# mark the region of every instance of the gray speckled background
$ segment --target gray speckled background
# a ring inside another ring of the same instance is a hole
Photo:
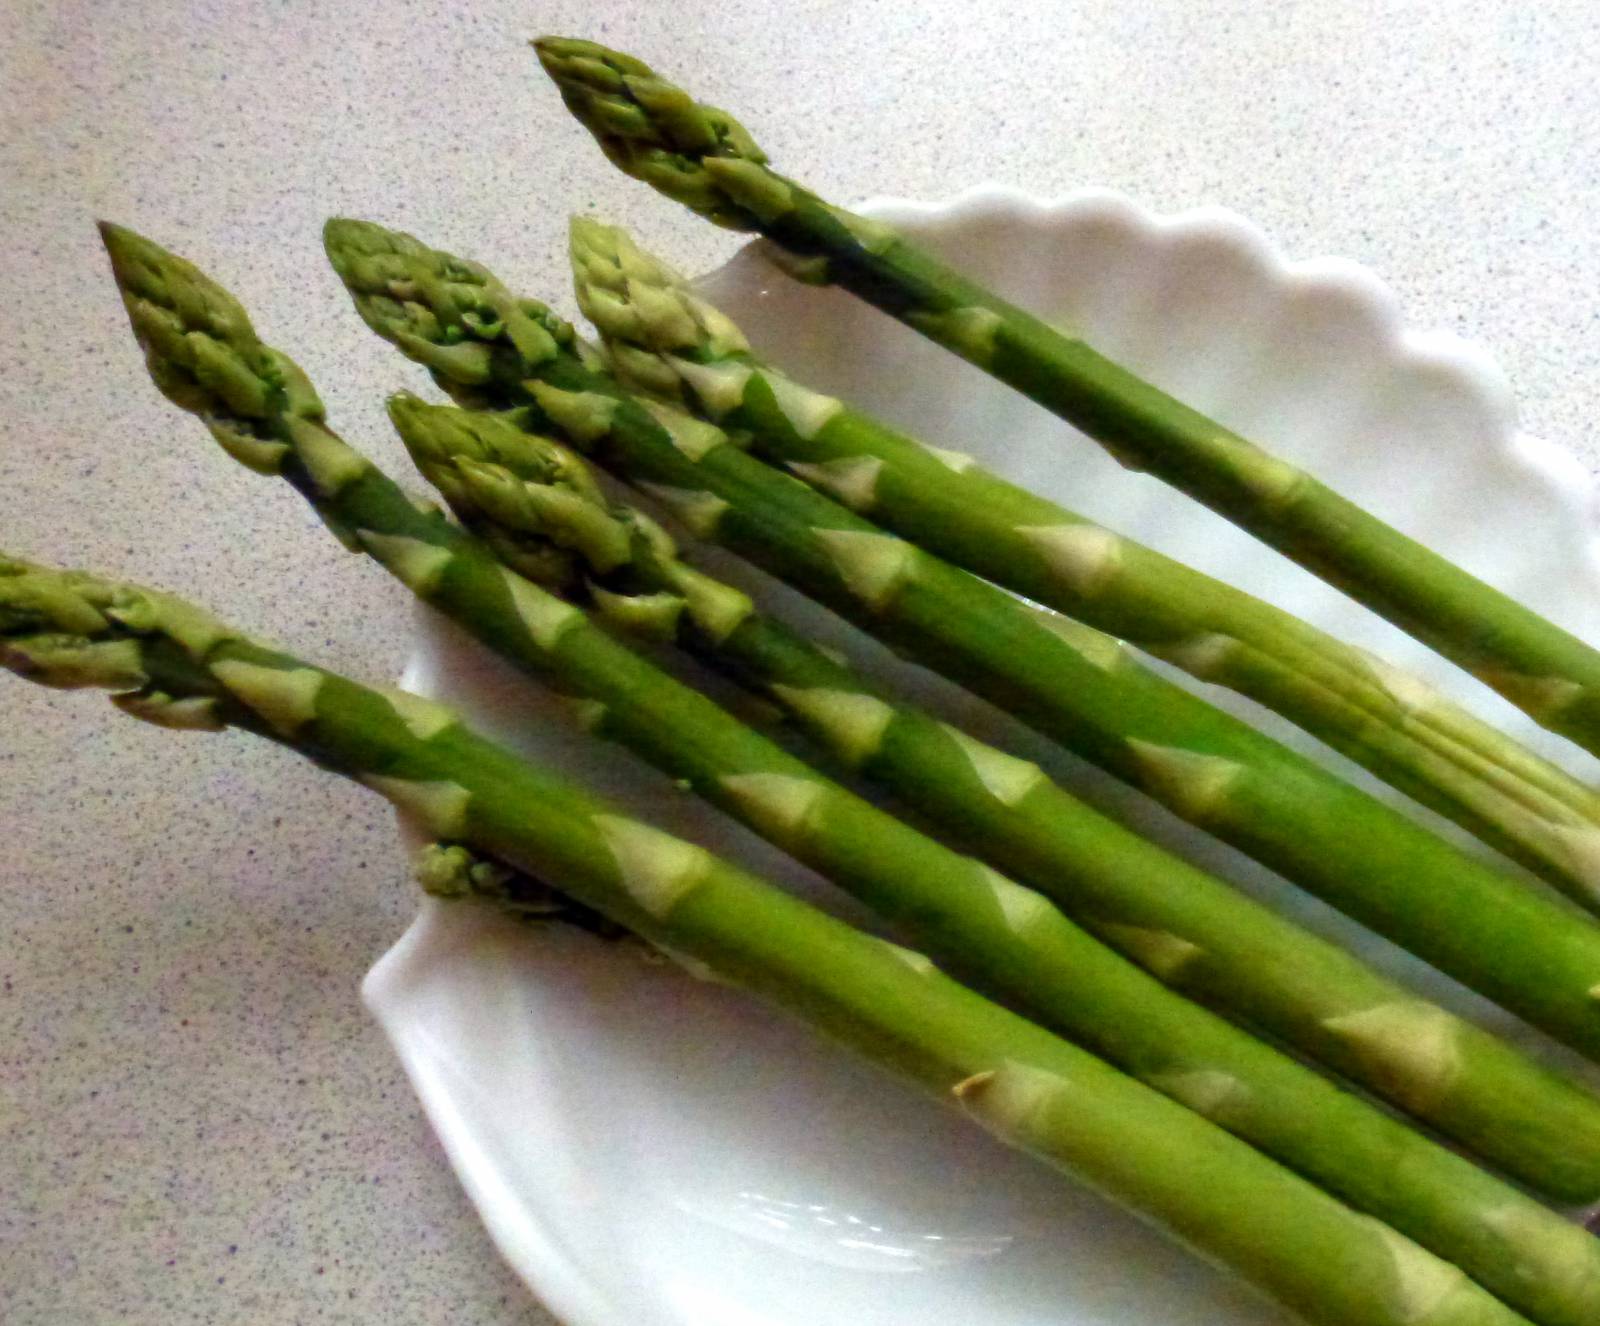
[[[1600,463],[1592,422],[1600,363],[1599,16],[1592,2],[1128,3],[657,0],[653,3],[11,0],[0,42],[0,340],[0,545],[45,560],[79,562],[196,592],[271,638],[372,679],[398,672],[411,618],[404,591],[338,551],[294,493],[245,474],[154,394],[125,328],[90,221],[104,215],[138,227],[216,271],[247,300],[262,331],[308,365],[345,432],[395,467],[403,456],[380,419],[381,392],[410,378],[354,317],[319,254],[318,225],[329,212],[368,214],[487,257],[529,291],[565,292],[562,234],[568,209],[595,203],[695,270],[735,244],[612,173],[564,115],[520,41],[542,29],[598,35],[635,50],[751,120],[781,165],[846,199],[887,192],[932,199],[987,177],[1045,192],[1105,183],[1164,210],[1215,201],[1254,216],[1293,254],[1340,253],[1370,264],[1399,289],[1412,320],[1483,341],[1509,369],[1529,427]],[[404,927],[414,902],[385,807],[258,742],[178,738],[110,716],[100,700],[0,682],[0,1318],[13,1326],[60,1322],[549,1322],[490,1249],[357,994],[359,976]]]

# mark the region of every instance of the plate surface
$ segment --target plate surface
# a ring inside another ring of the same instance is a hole
[[[576,934],[532,931],[476,908],[429,905],[364,982],[365,998],[395,1045],[456,1170],[502,1252],[552,1310],[574,1326],[915,1326],[944,1322],[1269,1326],[1288,1318],[1089,1192],[1000,1147],[955,1117],[739,995]],[[1404,330],[1393,295],[1366,270],[1338,261],[1287,263],[1249,222],[1217,209],[1157,219],[1122,197],[1093,191],[1050,204],[988,188],[934,207],[890,201],[869,206],[992,285],[1320,476],[1410,533],[1590,639],[1600,639],[1597,531],[1589,480],[1573,457],[1518,432],[1509,391],[1492,361],[1452,337]],[[1423,673],[1556,759],[1592,776],[1575,755],[1472,680],[1158,481],[1125,472],[1052,417],[845,295],[791,285],[747,249],[702,283],[762,350],[802,379],[877,410],[936,444],[973,453],[1004,474]],[[842,911],[819,881],[622,753],[571,729],[545,699],[453,629],[424,614],[406,685],[458,702],[478,725],[668,826]],[[704,559],[905,690],[1047,767],[1092,800],[1555,1062],[1573,1062],[1519,1024],[941,682],[906,667],[825,614],[733,563]],[[1219,692],[1211,696],[1308,751],[1315,743]]]

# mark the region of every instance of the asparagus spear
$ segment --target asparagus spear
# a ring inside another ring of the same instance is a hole
[[[541,877],[658,946],[687,955],[963,1109],[1000,1138],[1065,1168],[1314,1323],[1336,1326],[1530,1326],[1460,1272],[1391,1228],[1355,1212],[1193,1113],[946,978],[926,959],[854,930],[682,840],[623,814],[467,730],[452,711],[413,695],[379,692],[252,641],[193,606],[137,587],[0,560],[0,664],[45,685],[110,687],[120,708],[166,726],[241,729],[267,737],[383,794],[427,833]],[[1525,1234],[1514,1217],[1502,1222],[1507,1255],[1543,1257],[1550,1240]]]
[[[522,406],[530,424],[558,435],[605,468],[673,503],[691,529],[745,556],[926,665],[971,689],[1509,1009],[1591,1056],[1600,1056],[1600,928],[1463,853],[1310,761],[1137,664],[1090,627],[1060,632],[1060,621],[898,539],[737,448],[720,429],[661,403],[636,400],[604,372],[570,327],[539,302],[513,296],[483,268],[366,222],[335,221],[324,232],[330,255],[364,319],[467,403]],[[1416,1035],[1400,1013],[1362,1026],[1357,1037],[1369,1043]]]
[[[154,375],[174,399],[225,429],[249,428],[288,447],[276,462],[286,478],[304,470],[307,494],[330,524],[349,530],[420,594],[518,667],[585,701],[594,731],[619,741],[904,926],[937,957],[965,970],[1150,1084],[1476,1272],[1508,1298],[1520,1296],[1576,1326],[1600,1310],[1600,1244],[1594,1244],[1593,1288],[1571,1289],[1570,1256],[1531,1277],[1500,1234],[1508,1204],[1517,1207],[1519,1227],[1543,1223],[1561,1248],[1561,1221],[1498,1181],[1167,988],[1075,926],[1039,896],[968,857],[961,856],[843,789],[606,636],[567,602],[489,564],[481,545],[448,526],[440,512],[421,513],[386,478],[326,428],[304,376],[285,355],[262,344],[232,297],[187,263],[129,232],[107,228],[107,245]],[[568,537],[536,561],[543,574],[564,586],[575,582],[570,557],[612,565],[625,539],[595,501],[598,491],[579,461],[553,448],[540,467],[553,481],[536,498],[564,518]],[[682,608],[710,633],[731,630],[751,609],[745,597],[702,580]],[[426,406],[401,399],[394,416],[404,432]],[[473,589],[486,576],[500,583],[510,602]],[[388,550],[410,540],[404,570]],[[300,385],[294,398],[280,388],[290,378]],[[425,585],[414,568],[430,563]]]
[[[619,229],[576,217],[572,224],[572,255],[580,307],[604,335],[618,378],[635,390],[659,393],[749,439],[754,450],[903,537],[969,570],[1139,646],[1198,677],[1240,691],[1304,727],[1347,756],[1535,871],[1592,911],[1600,910],[1600,798],[1584,784],[1468,713],[1422,682],[1266,603],[984,471],[971,458],[937,452],[838,400],[812,391],[753,355],[736,325],[693,293],[675,272],[639,248]],[[783,406],[798,399],[812,402],[800,428]]]
[[[540,61],[571,110],[617,167],[720,225],[767,236],[783,269],[808,281],[840,285],[1038,402],[1094,439],[1123,464],[1159,475],[1465,668],[1545,726],[1600,755],[1600,652],[1371,515],[1294,466],[1268,453],[1071,337],[964,277],[881,223],[844,211],[772,170],[748,132],[726,112],[697,103],[640,61],[590,42],[552,37],[535,42]]]
[[[1600,1193],[1600,1100],[1527,1060],[1507,1044],[1378,975],[1359,961],[1093,810],[1026,763],[873,688],[847,663],[753,606],[740,592],[682,561],[669,535],[639,510],[607,504],[577,458],[552,440],[524,433],[510,417],[407,402],[394,414],[411,456],[467,527],[498,549],[508,564],[536,579],[587,546],[586,575],[563,577],[566,592],[584,592],[601,619],[642,636],[669,638],[768,697],[837,762],[888,788],[938,833],[1052,899],[1079,923],[1166,983],[1240,1020],[1255,1024],[1429,1123],[1532,1187],[1577,1204]],[[1406,1008],[1418,1035],[1389,1041],[1382,1051],[1342,1034],[1384,1009]],[[1426,1046],[1452,1043],[1448,1072]],[[706,613],[704,605],[737,602],[740,614]],[[542,467],[551,479],[519,479]]]

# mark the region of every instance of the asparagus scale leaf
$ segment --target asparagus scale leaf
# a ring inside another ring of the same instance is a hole
[[[174,727],[235,727],[267,737],[381,793],[432,837],[549,880],[616,923],[793,1013],[871,1060],[954,1102],[998,1138],[1064,1168],[1319,1326],[1531,1326],[1461,1272],[1391,1228],[1354,1211],[1194,1113],[943,976],[928,960],[851,928],[680,839],[630,817],[469,731],[451,710],[406,693],[380,692],[263,645],[178,600],[131,586],[2,560],[0,568],[0,663],[44,685],[109,687],[126,712]]]
[[[1422,1241],[1512,1291],[1543,1299],[1518,1270],[1526,1254],[1502,1237],[1494,1212],[1519,1204],[1524,1223],[1545,1221],[1555,1236],[1562,1222],[1507,1186],[1167,988],[1072,923],[1040,896],[974,859],[957,854],[839,786],[607,636],[573,606],[511,572],[498,573],[510,601],[470,590],[485,553],[467,534],[450,545],[425,541],[427,568],[414,591],[525,671],[582,700],[591,731],[616,739],[903,926],[941,962],[982,982],[1141,1078]],[[260,421],[266,434],[287,437],[290,457],[312,437],[310,469],[326,475],[333,455],[341,483],[316,482],[307,492],[328,518],[381,556],[439,513],[419,513],[379,471],[319,422],[308,431],[305,410],[279,421],[269,394]],[[543,529],[560,532],[536,565],[559,568],[565,556],[581,556],[591,569],[617,566],[634,536],[611,519],[583,462],[552,442],[538,446],[542,486],[530,490],[525,525],[510,538],[524,548]],[[464,485],[489,466],[489,458],[539,444],[506,420],[399,398],[393,417],[425,466],[431,454],[472,452],[458,469]],[[192,358],[197,341],[215,341],[207,356],[241,365],[262,362],[254,330],[236,314],[223,335],[203,317],[189,323],[187,308],[220,301],[172,296],[177,285],[210,295],[216,283],[148,242],[124,235],[110,237],[165,280],[130,299],[162,300],[186,325],[184,353]],[[743,594],[690,581],[682,610],[712,633],[733,629],[753,608]],[[216,422],[233,407],[203,382],[187,383],[181,399]],[[1594,1299],[1557,1302],[1575,1325],[1600,1307],[1600,1244],[1594,1245]],[[161,348],[146,346],[173,378],[188,370]],[[1398,1163],[1413,1178],[1397,1185],[1391,1170]],[[577,577],[560,569],[551,573],[565,586]],[[270,362],[292,364],[274,349]]]
[[[675,507],[694,531],[744,556],[926,665],[990,700],[1168,807],[1576,1048],[1600,1057],[1600,931],[1592,922],[1466,854],[1318,765],[1143,667],[1106,636],[1036,609],[874,526],[858,515],[744,452],[721,429],[658,401],[637,400],[600,367],[573,329],[542,304],[514,296],[480,267],[366,223],[340,221],[324,229],[330,255],[367,323],[425,366],[464,402],[521,408],[523,420]],[[471,352],[471,373],[456,367]]]
[[[576,217],[572,224],[572,259],[580,308],[600,330],[619,379],[636,391],[657,393],[747,439],[753,450],[891,531],[967,569],[1174,663],[1195,677],[1240,692],[1285,716],[1395,786],[1535,871],[1589,909],[1600,913],[1600,799],[1588,786],[1476,718],[1419,679],[1255,598],[987,472],[969,456],[932,449],[841,401],[794,381],[752,353],[738,327],[618,228]]]
[[[887,226],[833,206],[797,182],[775,173],[748,132],[726,112],[697,102],[638,60],[581,39],[545,38],[534,43],[540,60],[570,109],[617,167],[720,225],[766,236],[781,267],[804,280],[837,284],[1023,393],[1077,427],[1127,466],[1148,471],[1200,501],[1463,667],[1545,726],[1600,755],[1600,652],[1352,503],[1306,473],[1182,403],[1098,352],[969,280]]]

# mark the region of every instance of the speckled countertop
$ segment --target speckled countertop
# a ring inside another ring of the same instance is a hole
[[[330,212],[370,215],[487,256],[521,288],[563,293],[565,214],[585,204],[626,219],[690,270],[712,264],[735,243],[612,173],[561,111],[521,41],[542,29],[599,36],[648,57],[749,118],[783,166],[846,199],[884,192],[932,199],[987,178],[1048,192],[1104,183],[1163,210],[1216,201],[1252,215],[1292,254],[1340,253],[1372,265],[1400,291],[1411,319],[1484,342],[1510,371],[1528,426],[1600,464],[1593,423],[1600,370],[1600,162],[1600,21],[1591,0],[1550,3],[1136,3],[681,0],[659,3],[13,0],[0,39],[0,334],[0,545],[46,560],[90,565],[196,593],[267,636],[370,679],[393,677],[406,657],[411,610],[404,592],[338,552],[294,493],[245,474],[156,396],[138,363],[90,221],[122,220],[198,259],[247,299],[262,330],[310,366],[344,431],[397,468],[403,457],[380,418],[380,392],[404,380],[389,351],[361,329],[319,253],[318,226]],[[12,1326],[106,1322],[547,1323],[550,1319],[495,1257],[356,992],[360,975],[403,930],[415,902],[386,807],[259,742],[179,738],[109,716],[102,701],[0,681],[0,1319]]]

